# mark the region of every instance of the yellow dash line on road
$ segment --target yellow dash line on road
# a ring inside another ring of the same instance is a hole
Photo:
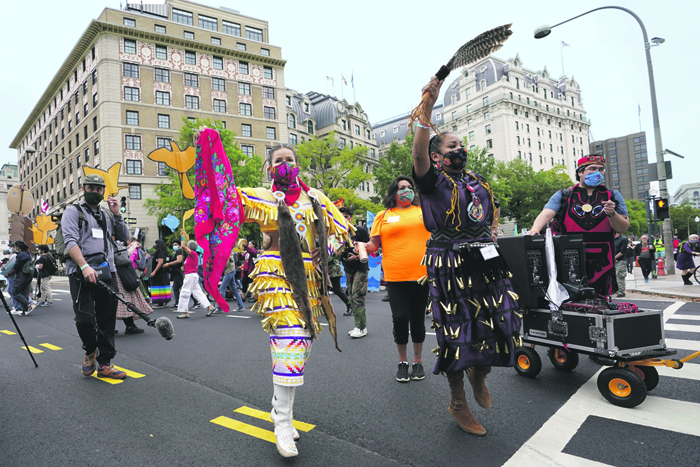
[[[113,365],[115,369],[117,369],[123,371],[127,374],[128,377],[135,378],[141,378],[145,376],[147,376],[146,375],[136,372],[120,367]]]
[[[249,407],[243,406],[233,411],[239,413],[263,420],[271,422],[270,413],[251,408]],[[306,432],[310,431],[316,426],[314,425],[298,421],[293,421],[293,426],[298,430]]]
[[[99,377],[97,371],[91,375],[93,377],[101,381],[103,381],[113,385],[120,384],[124,381],[122,380],[118,380],[116,379]]]
[[[62,350],[62,348],[48,343],[43,343],[38,345],[47,348],[51,350]]]
[[[1,333],[8,335],[14,335],[17,333],[7,330],[0,330]]]
[[[28,347],[31,352],[36,354],[43,353],[43,350],[41,350],[31,346]],[[26,349],[28,348],[23,346],[22,349]]]
[[[272,443],[276,443],[276,438],[273,432],[256,427],[224,416],[220,416],[210,421],[213,423],[249,435]]]

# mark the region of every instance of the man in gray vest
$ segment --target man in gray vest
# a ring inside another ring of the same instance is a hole
[[[88,175],[83,180],[84,200],[67,208],[62,217],[61,225],[66,249],[70,256],[66,262],[66,271],[68,275],[77,331],[82,341],[85,354],[82,370],[84,375],[90,376],[97,370],[99,376],[120,379],[126,378],[126,373],[115,368],[110,363],[116,352],[114,343],[117,303],[116,297],[108,293],[97,284],[98,280],[108,284],[116,274],[112,236],[126,243],[129,237],[129,231],[120,214],[118,200],[112,196],[108,198],[109,211],[99,206],[105,194],[106,184],[100,175]]]

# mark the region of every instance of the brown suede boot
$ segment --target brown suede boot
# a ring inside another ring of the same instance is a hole
[[[489,393],[485,383],[485,376],[491,372],[491,366],[476,366],[467,370],[467,376],[472,387],[474,396],[479,405],[484,408],[490,408],[492,405],[490,393]]]
[[[450,388],[451,396],[450,405],[448,410],[463,430],[471,434],[480,436],[485,435],[486,431],[476,420],[467,403],[464,390],[463,374],[460,370],[459,372],[448,372],[447,377]]]

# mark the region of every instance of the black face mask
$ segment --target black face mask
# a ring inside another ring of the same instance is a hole
[[[455,170],[461,171],[465,167],[467,159],[467,151],[463,147],[459,147],[454,150],[443,155],[444,157],[442,164],[444,167],[448,167]]]
[[[99,205],[100,203],[103,199],[103,195],[99,193],[95,192],[84,192],[84,197],[86,201],[89,205],[94,206]]]

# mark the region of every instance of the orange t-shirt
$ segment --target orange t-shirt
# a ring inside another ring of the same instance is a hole
[[[383,255],[382,261],[385,279],[390,282],[413,281],[420,279],[428,273],[426,267],[420,264],[425,253],[427,241],[431,235],[424,226],[421,207],[413,205],[405,209],[396,208],[378,213],[372,225],[370,237],[380,236]]]

